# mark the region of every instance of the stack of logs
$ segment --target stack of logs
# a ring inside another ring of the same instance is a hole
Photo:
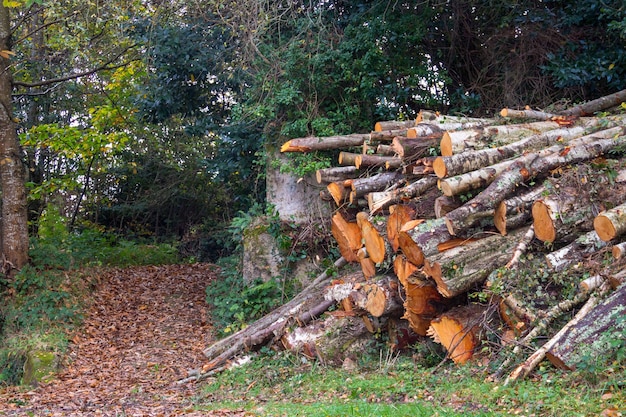
[[[415,120],[376,123],[373,133],[292,139],[282,146],[281,152],[309,152],[340,149],[338,166],[317,171],[317,181],[327,186],[320,196],[336,206],[330,227],[343,258],[335,265],[354,264],[357,270],[332,279],[325,273],[296,298],[266,318],[204,351],[211,361],[204,370],[213,369],[235,354],[270,340],[316,357],[316,348],[301,335],[306,324],[334,305],[338,307],[328,315],[358,317],[369,332],[389,331],[390,340],[399,348],[411,342],[409,335],[428,336],[445,348],[449,359],[462,364],[473,357],[480,343],[481,331],[494,317],[507,325],[513,338],[524,344],[543,330],[550,319],[586,301],[577,316],[555,337],[511,375],[516,378],[527,374],[545,355],[557,366],[574,369],[573,352],[613,325],[626,304],[624,257],[626,249],[626,170],[620,159],[626,148],[626,115],[585,117],[597,111],[612,108],[626,100],[626,90],[557,114],[528,110],[503,109],[499,118],[487,119],[446,116],[423,110]],[[529,311],[510,293],[473,303],[468,294],[483,291],[518,268],[520,258],[533,256],[529,248],[541,241],[547,270],[552,274],[572,268],[588,268],[590,278],[581,282],[579,294],[571,300],[562,300],[549,311]],[[603,261],[589,266],[588,260],[603,257]],[[308,301],[315,300],[309,310],[302,310]],[[576,331],[576,326],[585,326],[586,331]],[[604,302],[602,296],[615,290]],[[615,261],[606,262],[611,253]]]
[[[335,280],[344,290],[327,292],[348,312],[359,309],[369,328],[371,317],[378,318],[399,311],[416,334],[430,336],[446,348],[451,359],[461,364],[471,358],[478,345],[480,323],[486,320],[486,306],[467,302],[467,292],[479,290],[499,268],[513,268],[532,238],[561,249],[546,254],[546,265],[554,272],[580,265],[584,258],[609,245],[616,260],[623,256],[626,244],[618,240],[626,231],[626,171],[617,163],[610,167],[605,158],[623,152],[626,141],[626,115],[581,118],[575,111],[559,115],[529,110],[519,111],[504,108],[501,119],[474,119],[421,112],[415,121],[377,123],[372,133],[330,137],[310,137],[290,140],[282,146],[281,152],[303,152],[347,148],[339,154],[338,166],[317,171],[317,182],[327,185],[321,197],[333,201],[337,208],[331,220],[331,229],[342,255],[348,262],[360,264],[361,277]],[[512,297],[505,297],[499,305],[500,314],[516,333],[531,326],[536,314],[525,313]],[[601,285],[607,277],[616,289],[624,275],[618,263],[582,285],[587,291]],[[568,367],[566,358],[554,349],[547,354],[557,366]],[[619,303],[626,304],[626,292],[622,287]],[[511,119],[523,119],[524,123],[510,123]],[[576,170],[574,176],[565,174],[566,170]]]

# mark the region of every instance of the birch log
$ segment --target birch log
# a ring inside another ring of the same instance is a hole
[[[601,239],[605,241],[609,241],[625,233],[626,231],[626,203],[625,203],[601,213],[594,219],[594,228]]]
[[[476,212],[484,211],[495,206],[512,194],[518,186],[539,175],[545,173],[558,167],[592,159],[617,146],[626,143],[626,136],[620,136],[614,139],[601,139],[592,141],[593,137],[591,134],[590,138],[585,137],[585,142],[571,146],[554,146],[549,149],[553,152],[545,156],[543,152],[527,154],[519,158],[504,172],[481,193],[469,202],[446,215],[446,223],[451,234],[461,233],[464,218]],[[592,143],[585,143],[589,139]]]

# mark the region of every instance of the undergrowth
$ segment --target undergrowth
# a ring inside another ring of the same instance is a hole
[[[135,265],[171,264],[179,261],[175,245],[166,244],[143,244],[119,240],[95,230],[86,230],[80,233],[70,233],[59,227],[42,224],[38,238],[32,240],[29,252],[31,261],[13,277],[0,276],[0,373],[0,385],[12,385],[20,383],[25,362],[30,352],[41,351],[62,355],[66,348],[69,333],[81,322],[84,303],[96,283],[98,267],[125,267]]]

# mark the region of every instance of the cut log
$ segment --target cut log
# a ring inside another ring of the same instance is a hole
[[[401,230],[398,237],[400,247],[403,253],[411,263],[419,267],[424,264],[424,257],[439,253],[438,245],[452,238],[447,229],[445,223],[444,218],[429,220],[417,225],[410,225],[415,227],[409,229],[406,227]]]
[[[428,333],[435,342],[442,344],[449,354],[446,355],[456,363],[461,364],[465,363],[471,359],[480,345],[480,327],[486,320],[485,315],[486,307],[475,304],[459,307],[451,310],[438,317],[432,321]]]
[[[558,115],[550,113],[528,109],[522,110],[516,110],[507,108],[503,108],[500,113],[501,116],[507,118],[518,118],[527,119],[544,120],[544,121],[556,119],[558,118]]]
[[[399,235],[402,228],[409,221],[414,219],[415,211],[410,205],[395,205],[390,208],[390,214],[387,220],[386,228],[387,234],[387,239],[391,245],[394,253],[397,252],[400,246],[399,241]]]
[[[393,156],[375,155],[365,154],[361,154],[354,157],[354,163],[355,167],[360,169],[365,168],[372,168],[381,167],[387,170],[396,169],[402,166],[402,161],[399,157]]]
[[[319,184],[325,183],[338,182],[342,182],[348,179],[353,179],[358,177],[362,172],[354,166],[342,166],[340,167],[335,167],[320,169],[316,171],[316,179]]]
[[[593,208],[588,198],[578,192],[573,187],[560,190],[558,195],[541,198],[534,202],[532,206],[532,214],[536,237],[543,242],[550,242],[561,241],[566,242],[570,241],[582,231],[587,231],[591,229],[594,217]]]
[[[423,138],[427,138],[433,141],[433,145],[436,146],[439,142],[443,136],[444,130],[439,126],[435,124],[431,123],[420,123],[415,126],[411,128],[407,129],[406,136],[410,139]]]
[[[562,271],[575,264],[582,262],[584,257],[596,252],[599,249],[606,246],[606,243],[600,239],[595,231],[591,231],[580,236],[574,241],[568,245],[556,251],[554,251],[546,255],[546,260],[548,265],[553,271],[558,272]]]
[[[339,149],[357,146],[361,146],[369,138],[369,134],[353,134],[349,135],[343,135],[323,137],[309,137],[292,139],[284,143],[281,147],[281,152],[307,152]]]
[[[522,194],[510,198],[499,203],[494,213],[494,223],[496,228],[502,235],[506,235],[508,230],[514,229],[521,226],[531,219],[531,209],[532,205],[538,198],[544,194],[546,190],[544,186],[538,186]]]
[[[429,136],[416,138],[414,139],[399,137],[394,138],[391,145],[395,153],[406,162],[407,161],[415,160],[428,154],[429,150],[437,145],[440,137],[431,135]]]
[[[509,260],[513,249],[523,234],[523,230],[517,230],[506,236],[494,235],[473,241],[465,245],[459,246],[425,260],[423,271],[436,281],[438,291],[444,296],[450,298],[464,293],[474,287],[480,286],[486,279],[492,271],[505,265]]]
[[[339,153],[338,160],[339,165],[344,166],[355,166],[356,168],[356,163],[357,157],[361,156],[361,154],[360,153],[348,152],[343,151]]]
[[[617,237],[626,233],[626,203],[625,203],[601,213],[594,219],[594,228],[600,238],[605,241],[609,241]]]
[[[361,236],[370,259],[376,264],[383,262],[385,260],[386,252],[386,242],[368,218],[368,214],[363,212],[357,213],[357,223],[361,232]]]
[[[530,153],[519,158],[482,192],[469,202],[446,215],[446,223],[451,234],[459,233],[462,229],[455,225],[463,224],[465,218],[476,212],[481,212],[494,207],[513,193],[518,186],[539,175],[544,174],[558,167],[595,158],[607,151],[626,142],[626,136],[620,136],[614,139],[601,139],[593,141],[592,136],[580,138],[580,144],[568,146],[555,146],[549,148],[555,151],[545,156],[537,153]]]
[[[441,138],[440,146],[441,156],[451,156],[469,150],[475,150],[504,145],[510,143],[516,142],[525,137],[533,135],[550,130],[557,129],[560,127],[558,123],[551,121],[542,121],[539,122],[519,124],[490,126],[459,131],[446,131]]]
[[[383,141],[388,142],[392,141],[394,137],[401,136],[407,136],[407,129],[405,128],[403,129],[390,130],[380,131],[374,131],[370,133],[370,137],[369,139],[370,143]]]
[[[614,258],[614,259],[618,260],[623,258],[626,254],[626,242],[621,242],[621,243],[614,245],[612,249],[612,254]]]
[[[375,122],[374,131],[379,132],[390,130],[397,130],[406,129],[416,126],[416,120],[407,120],[405,121],[380,121],[376,123]]]
[[[453,197],[444,195],[439,197],[435,199],[435,203],[434,208],[436,218],[440,218],[444,216],[449,212],[461,206],[462,204],[461,199]]]
[[[405,256],[399,253],[394,259],[393,264],[394,273],[398,278],[402,286],[406,288],[409,277],[419,270],[419,268],[409,262]]]
[[[406,285],[404,285],[405,297],[404,308],[418,315],[434,317],[441,314],[446,305],[446,301],[438,291],[433,281],[417,276],[422,274],[416,272],[407,278]]]
[[[357,252],[362,246],[362,239],[361,230],[356,223],[346,221],[342,214],[340,212],[336,212],[331,219],[331,232],[337,243],[341,255],[349,262],[358,262]]]
[[[463,174],[441,179],[438,183],[443,194],[447,196],[454,196],[461,195],[473,190],[486,187],[493,182],[495,178],[503,172],[513,164],[516,160],[508,160],[496,164]]]
[[[626,89],[613,94],[599,98],[577,106],[575,106],[564,111],[560,112],[560,114],[570,116],[580,116],[591,115],[597,112],[608,109],[612,107],[617,106],[626,101]]]
[[[421,336],[427,336],[430,325],[433,317],[431,317],[415,314],[408,310],[405,310],[405,314],[402,318],[406,320],[409,324],[410,328],[417,334]]]
[[[624,335],[626,331],[626,321],[624,317],[626,310],[626,286],[622,286],[602,302],[596,306],[578,322],[570,326],[567,333],[563,334],[546,352],[546,356],[551,363],[560,369],[575,370],[579,364],[594,358],[610,357],[618,347],[611,346],[611,342],[624,341]]]
[[[351,179],[346,181],[332,182],[327,185],[327,191],[331,196],[337,206],[341,206],[348,201],[351,188]]]

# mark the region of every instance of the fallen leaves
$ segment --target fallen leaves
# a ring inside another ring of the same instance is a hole
[[[14,389],[8,389],[0,393],[0,415],[64,415],[81,416],[104,415],[152,416],[199,415],[245,415],[240,412],[217,411],[199,412],[193,409],[192,396],[197,395],[194,384],[175,384],[177,380],[186,377],[189,370],[202,367],[204,360],[203,349],[210,344],[212,336],[208,307],[204,299],[206,286],[216,276],[214,266],[207,264],[152,266],[110,270],[103,272],[81,331],[73,336],[65,367],[56,380],[27,393]]]

